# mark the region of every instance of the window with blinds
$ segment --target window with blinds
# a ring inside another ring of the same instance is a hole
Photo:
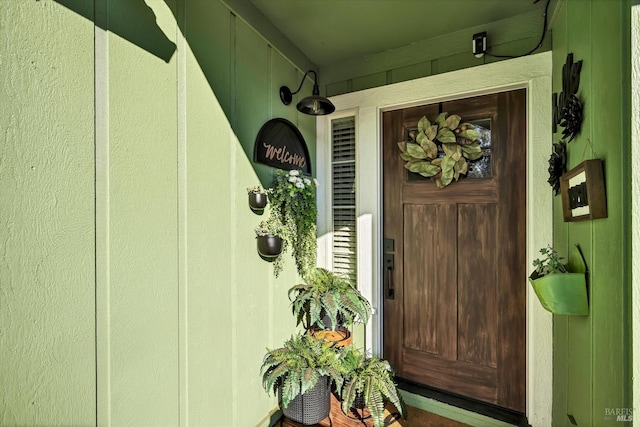
[[[333,271],[348,276],[354,284],[356,284],[357,274],[356,229],[356,181],[355,132],[355,117],[332,120],[332,144],[331,148],[332,182],[332,198],[333,238],[332,249]]]

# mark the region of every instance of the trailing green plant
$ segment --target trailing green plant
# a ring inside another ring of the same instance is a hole
[[[344,384],[341,392],[342,408],[343,412],[348,414],[358,398],[363,399],[365,407],[369,409],[375,427],[384,427],[384,413],[385,401],[390,401],[396,408],[403,418],[406,412],[404,402],[393,379],[393,371],[388,361],[373,356],[368,358],[361,352],[356,349],[351,348],[345,351],[341,359],[342,363],[341,371],[344,378]]]
[[[286,172],[278,170],[274,177],[273,185],[270,191],[270,198],[271,206],[270,215],[276,218],[284,227],[281,237],[287,242],[287,246],[291,248],[298,272],[303,278],[311,268],[316,266],[317,239],[316,241],[317,227],[316,223],[317,217],[316,194],[317,180],[303,176],[300,171],[294,170]],[[285,258],[281,256],[275,261],[281,270]]]
[[[409,141],[403,141],[398,143],[401,152],[400,157],[406,161],[405,168],[422,176],[435,179],[437,187],[442,188],[459,179],[460,175],[466,175],[469,167],[467,160],[473,161],[483,157],[483,151],[478,141],[480,134],[472,123],[461,123],[461,117],[457,115],[449,116],[447,112],[442,112],[435,120],[433,124],[424,116],[419,120],[417,132],[413,131],[409,133]]]
[[[282,405],[286,408],[295,397],[312,389],[321,377],[328,376],[336,385],[339,390],[344,382],[341,373],[340,350],[324,345],[322,340],[317,339],[308,334],[293,336],[287,340],[282,348],[267,351],[260,372],[262,376],[262,383],[266,393],[275,392],[281,387]]]
[[[568,271],[565,264],[560,261],[564,258],[559,256],[555,249],[548,245],[546,248],[541,248],[539,252],[545,257],[541,259],[537,257],[533,262],[535,269],[529,277],[533,280],[550,274],[559,273],[568,273]]]
[[[305,277],[305,282],[292,287],[288,292],[289,298],[292,302],[292,311],[297,320],[297,324],[302,324],[306,330],[315,325],[321,328],[326,327],[322,317],[327,316],[331,322],[331,326],[335,331],[340,324],[350,325],[357,321],[366,322],[371,315],[371,307],[368,301],[346,277],[327,270],[323,268],[313,268]]]

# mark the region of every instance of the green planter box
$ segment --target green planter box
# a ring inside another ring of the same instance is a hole
[[[553,274],[534,279],[528,278],[540,302],[544,308],[554,314],[571,315],[588,315],[589,311],[586,281],[586,267],[581,254],[577,246],[575,246],[569,260],[568,269],[571,273],[561,274]]]

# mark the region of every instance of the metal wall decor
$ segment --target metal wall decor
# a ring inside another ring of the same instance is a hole
[[[558,195],[560,191],[560,178],[566,171],[566,164],[567,160],[566,149],[566,145],[564,141],[553,143],[553,151],[550,157],[548,170],[549,174],[548,182],[553,189],[554,195]]]
[[[557,125],[563,126],[563,139],[569,138],[568,142],[571,142],[579,132],[582,123],[583,117],[582,113],[583,107],[581,102],[577,96],[580,80],[580,73],[582,65],[582,60],[573,63],[573,54],[569,52],[562,73],[562,91],[558,96],[555,92],[552,99],[553,107],[553,133],[557,131]]]
[[[566,143],[570,143],[577,135],[580,131],[583,118],[583,107],[581,102],[577,96],[580,80],[580,74],[582,66],[582,60],[575,62],[573,60],[573,54],[569,52],[562,70],[562,91],[558,96],[557,92],[552,94],[553,114],[553,133],[556,133],[558,125],[564,128],[562,132],[562,140],[553,144],[553,151],[549,159],[549,166],[548,170],[549,174],[548,182],[551,186],[555,195],[559,195],[560,185],[560,178],[566,170],[566,163],[567,159],[566,148]]]

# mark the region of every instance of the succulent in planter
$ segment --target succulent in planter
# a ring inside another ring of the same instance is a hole
[[[294,336],[287,340],[282,348],[268,351],[263,360],[261,371],[263,388],[268,392],[277,392],[282,409],[287,418],[306,424],[314,424],[327,417],[330,410],[330,382],[333,381],[338,389],[342,387],[341,364],[338,351],[327,346],[321,341],[307,334]],[[312,414],[306,413],[300,409],[305,406],[313,408]],[[312,403],[304,400],[313,398]]]
[[[357,349],[350,348],[345,350],[341,358],[341,372],[344,378],[344,384],[341,390],[342,410],[347,415],[353,408],[358,409],[368,408],[372,418],[374,427],[384,427],[384,413],[385,401],[391,402],[396,408],[401,416],[405,416],[405,406],[402,398],[393,379],[393,371],[388,361],[374,356],[368,357]]]
[[[248,195],[250,208],[257,211],[261,210],[265,208],[268,202],[268,190],[265,190],[261,185],[258,185],[247,188]]]
[[[292,311],[297,320],[297,324],[302,324],[306,330],[314,326],[322,328],[331,328],[335,330],[341,326],[350,325],[357,321],[366,322],[371,315],[371,307],[368,301],[346,277],[322,268],[315,268],[308,273],[305,278],[305,283],[299,284],[288,290],[289,298],[292,302]]]

